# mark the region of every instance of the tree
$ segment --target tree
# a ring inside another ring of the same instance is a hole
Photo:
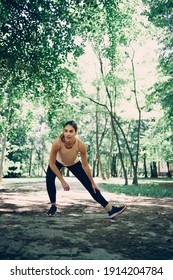
[[[13,86],[13,82],[10,81],[10,82],[6,84],[4,88],[1,92],[0,94],[1,106],[1,111],[0,113],[2,121],[1,124],[1,134],[2,148],[1,152],[0,171],[0,183],[1,183],[3,175],[3,166],[5,157],[6,147],[8,136],[8,134],[16,120],[16,110],[18,110],[20,106],[18,103],[18,99],[20,99],[21,95],[20,91],[19,89],[16,93],[16,87],[14,90]]]
[[[94,33],[90,35],[90,40],[99,62],[101,75],[100,82],[104,92],[103,102],[98,99],[89,98],[93,101],[97,103],[97,104],[106,108],[110,115],[111,123],[114,133],[125,180],[125,184],[128,184],[127,172],[124,160],[122,140],[124,142],[124,146],[127,150],[133,171],[133,183],[138,184],[137,174],[139,157],[140,145],[139,145],[141,125],[141,110],[142,108],[138,100],[138,95],[142,93],[137,89],[137,84],[135,64],[134,60],[135,56],[135,51],[132,47],[132,54],[130,54],[129,49],[142,33],[142,23],[140,20],[140,13],[138,23],[132,31],[131,28],[134,27],[134,21],[133,16],[137,11],[139,7],[135,1],[128,3],[124,0],[121,4],[116,1],[109,2],[104,2],[102,13],[104,11],[101,25],[98,25]],[[132,148],[128,139],[125,122],[118,112],[118,107],[122,98],[134,99],[138,115],[136,134],[136,139],[134,136],[133,140],[136,144]],[[127,57],[130,61],[131,69],[127,69],[129,74],[127,78],[120,78],[119,72],[124,70],[122,65],[127,63]],[[122,93],[126,86],[131,90],[127,93],[130,97],[126,96]],[[133,96],[130,95],[132,90]],[[128,12],[130,8],[131,13]]]
[[[153,100],[155,101],[157,96],[157,102],[160,102],[165,112],[165,116],[167,117],[167,121],[168,125],[171,125],[173,118],[173,94],[172,90],[173,78],[173,51],[172,53],[173,45],[172,27],[173,21],[173,5],[171,0],[142,0],[149,7],[145,13],[148,17],[149,21],[150,21],[159,29],[156,35],[157,39],[160,44],[160,60],[159,67],[161,71],[163,76],[161,77],[160,81],[157,82],[153,88]]]
[[[160,52],[159,63],[158,68],[160,72],[160,78],[151,89],[151,93],[149,97],[150,102],[154,103],[156,102],[160,103],[164,111],[164,118],[161,119],[160,124],[162,123],[163,127],[160,126],[159,130],[164,132],[163,136],[159,133],[162,139],[162,145],[159,144],[159,150],[163,148],[162,152],[162,156],[167,163],[168,167],[170,160],[172,163],[172,153],[166,151],[170,150],[173,144],[172,121],[173,123],[173,93],[172,89],[173,79],[173,51],[172,53],[173,45],[172,35],[173,13],[173,5],[171,0],[158,0],[160,1],[143,0],[144,3],[147,4],[147,9],[145,13],[150,21],[157,27],[158,31],[155,35],[160,45]],[[168,131],[169,136],[166,135]],[[165,125],[166,127],[166,134],[165,131]],[[169,167],[168,169],[168,175],[169,173]]]
[[[65,93],[64,89],[64,85],[69,78],[69,71],[64,65],[67,60],[68,53],[72,53],[74,58],[80,55],[82,48],[75,44],[74,37],[76,34],[76,30],[80,20],[79,16],[72,17],[75,11],[75,2],[72,10],[69,1],[60,1],[56,2],[51,0],[40,1],[10,0],[2,0],[0,4],[1,19],[0,24],[0,36],[1,40],[0,55],[0,84],[2,91],[0,94],[0,101],[7,113],[2,115],[3,121],[3,133],[1,134],[2,144],[2,154],[0,168],[0,177],[2,177],[3,171],[3,165],[6,147],[6,142],[8,135],[10,125],[11,113],[11,108],[16,108],[12,105],[17,101],[25,97],[29,100],[36,102],[41,99],[45,106],[50,106],[53,112],[53,106],[62,107]],[[49,116],[52,114],[49,111]]]

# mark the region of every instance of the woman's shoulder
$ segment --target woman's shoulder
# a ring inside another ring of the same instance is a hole
[[[80,151],[84,149],[85,149],[86,146],[84,142],[78,138],[77,138],[79,150]]]
[[[61,137],[57,137],[52,144],[52,146],[57,147],[55,148],[60,149],[62,144],[62,142],[60,138]]]

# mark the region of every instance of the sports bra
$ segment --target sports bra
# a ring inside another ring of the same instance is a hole
[[[65,145],[59,137],[60,146],[60,150],[57,153],[57,154],[56,158],[58,162],[59,162],[64,166],[70,166],[76,164],[79,160],[78,154],[79,150],[79,140],[77,137],[74,145],[70,149],[65,147]]]

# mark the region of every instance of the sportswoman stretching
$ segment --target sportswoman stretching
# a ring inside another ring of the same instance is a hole
[[[58,177],[65,191],[69,191],[70,187],[63,177],[60,171],[62,167],[67,167],[74,175],[84,186],[86,188],[93,198],[96,201],[103,206],[108,213],[109,217],[112,218],[122,213],[126,208],[126,206],[122,206],[118,207],[117,206],[113,206],[105,200],[100,191],[98,187],[95,183],[92,176],[88,163],[87,156],[87,152],[86,145],[80,139],[76,138],[77,130],[77,124],[73,121],[67,121],[63,127],[63,133],[53,142],[50,154],[49,166],[48,166],[46,178],[47,189],[51,204],[51,207],[48,212],[48,216],[52,216],[56,213],[57,209],[56,202],[56,193],[55,178]],[[81,162],[78,157],[78,153],[80,152]]]

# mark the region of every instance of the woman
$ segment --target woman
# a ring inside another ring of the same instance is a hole
[[[74,175],[84,186],[88,191],[94,199],[96,201],[103,206],[108,213],[109,217],[112,218],[118,215],[123,212],[126,208],[126,206],[117,207],[113,206],[105,200],[100,191],[98,187],[95,183],[92,176],[88,163],[87,156],[87,152],[86,145],[80,139],[76,138],[77,130],[77,124],[73,121],[69,121],[64,124],[63,129],[63,133],[53,142],[50,154],[49,166],[48,166],[46,178],[47,189],[51,204],[51,207],[48,212],[48,216],[52,216],[56,213],[57,209],[56,202],[56,195],[55,178],[57,177],[60,181],[65,191],[69,191],[70,187],[63,177],[60,171],[62,167],[67,167]],[[80,152],[81,162],[78,157],[78,153]]]

